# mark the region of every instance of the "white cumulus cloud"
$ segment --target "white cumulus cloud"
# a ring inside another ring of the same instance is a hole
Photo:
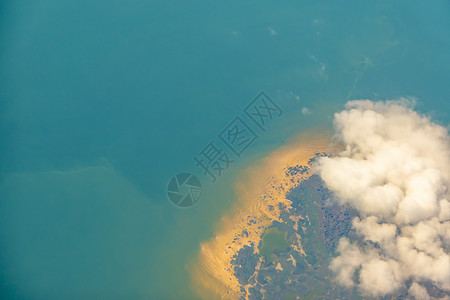
[[[331,269],[335,272],[337,281],[347,287],[357,286],[364,295],[371,297],[385,296],[409,287],[408,294],[417,299],[431,299],[423,283],[430,283],[450,294],[450,141],[447,129],[432,122],[429,118],[414,111],[410,102],[403,99],[395,101],[375,102],[368,100],[349,101],[346,106],[346,110],[335,114],[334,122],[337,138],[343,145],[343,150],[335,157],[324,157],[318,160],[316,170],[328,187],[335,195],[335,201],[342,205],[350,205],[358,211],[359,217],[353,219],[352,227],[359,238],[351,243],[347,238],[341,239],[337,250],[339,255],[332,260]]]
[[[304,116],[311,114],[311,112],[308,108],[304,107],[303,107],[301,111],[303,115],[306,115]]]

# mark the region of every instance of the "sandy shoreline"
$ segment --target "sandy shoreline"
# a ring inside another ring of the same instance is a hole
[[[291,203],[286,197],[287,192],[304,180],[312,175],[311,170],[301,174],[289,175],[285,173],[288,167],[307,166],[310,159],[314,157],[316,153],[329,152],[330,137],[325,133],[309,132],[298,135],[286,145],[278,149],[241,172],[235,180],[234,187],[237,197],[233,209],[224,215],[218,223],[215,237],[201,244],[201,250],[195,263],[189,269],[196,293],[203,298],[212,299],[235,299],[242,296],[241,285],[233,272],[232,260],[234,255],[245,246],[255,245],[256,252],[262,235],[267,227],[271,225],[273,221],[279,221],[281,211],[279,206],[283,203],[289,210]],[[298,251],[303,251],[299,240]]]

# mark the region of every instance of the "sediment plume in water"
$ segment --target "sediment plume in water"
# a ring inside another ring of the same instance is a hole
[[[247,290],[250,286],[242,286],[234,274],[233,257],[245,246],[254,246],[255,251],[258,251],[258,246],[265,229],[275,221],[280,221],[280,214],[282,210],[290,209],[291,201],[286,198],[287,193],[313,174],[309,168],[306,172],[288,172],[290,167],[307,166],[317,153],[334,152],[328,135],[323,133],[311,132],[301,134],[293,139],[286,145],[271,153],[248,168],[239,173],[234,184],[236,199],[232,209],[221,218],[217,227],[214,237],[200,244],[200,252],[194,264],[189,268],[196,293],[201,297],[207,299],[236,299],[243,296],[242,289]],[[303,252],[299,238],[297,248],[299,252]]]

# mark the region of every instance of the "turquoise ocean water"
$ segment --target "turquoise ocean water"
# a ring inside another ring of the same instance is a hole
[[[431,116],[437,122],[447,127],[450,119],[450,3],[446,1],[286,1],[279,3],[272,1],[48,1],[0,1],[0,294],[2,299],[196,299],[191,290],[187,266],[199,249],[199,242],[212,237],[214,225],[233,203],[232,181],[235,174],[246,165],[285,143],[289,137],[312,128],[331,129],[332,113],[342,108],[346,100],[365,98],[375,100],[408,97],[416,99],[418,110]],[[270,123],[265,132],[255,129],[259,137],[215,184],[203,176],[193,159],[235,116],[243,116],[243,109],[262,89],[283,109],[284,114]],[[182,210],[170,204],[166,195],[167,181],[181,171],[196,173],[202,181],[205,190],[197,206]]]

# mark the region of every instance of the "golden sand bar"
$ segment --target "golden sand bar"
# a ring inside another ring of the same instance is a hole
[[[270,226],[274,221],[280,221],[280,204],[284,204],[287,210],[291,207],[291,201],[286,198],[287,193],[313,174],[310,170],[302,174],[288,175],[286,171],[288,167],[307,166],[310,159],[314,157],[316,153],[330,152],[328,135],[308,133],[299,135],[287,145],[280,148],[240,173],[234,185],[237,197],[234,208],[222,218],[218,225],[215,237],[201,244],[201,250],[194,266],[190,268],[191,275],[195,289],[199,296],[206,299],[236,299],[244,296],[241,290],[242,286],[234,274],[231,262],[240,249],[247,245],[255,245],[255,251],[258,251],[257,247],[266,228]],[[297,251],[302,252],[300,243]]]

